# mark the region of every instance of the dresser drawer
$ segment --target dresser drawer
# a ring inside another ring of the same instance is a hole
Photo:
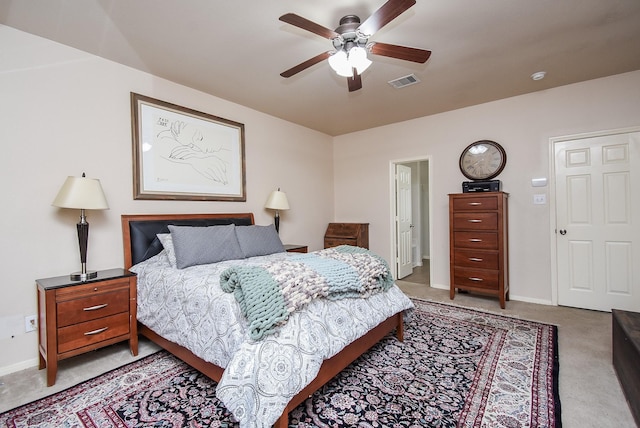
[[[497,213],[455,213],[453,217],[453,226],[454,230],[464,229],[483,230],[497,230],[498,224],[498,217]]]
[[[113,292],[96,294],[88,297],[65,301],[58,303],[57,306],[58,327],[62,327],[104,317],[123,312],[129,311],[129,288]]]
[[[473,211],[494,210],[498,210],[498,198],[495,196],[482,196],[478,195],[477,197],[473,197],[457,198],[453,200],[453,207],[454,211]]]
[[[454,244],[456,249],[460,248],[469,249],[477,249],[498,250],[498,236],[497,232],[482,232],[462,231],[460,232],[454,232]]]
[[[116,337],[129,334],[129,313],[128,312],[65,327],[58,329],[58,353],[62,353],[70,351]]]
[[[454,256],[454,262],[455,266],[477,268],[497,270],[499,269],[499,255],[498,251],[461,250],[456,248]]]
[[[495,270],[490,270],[466,268],[460,268],[456,267],[454,270],[454,286],[462,286],[479,288],[484,289],[497,290],[499,286],[499,271]]]
[[[324,243],[324,247],[326,248],[335,247],[341,245],[346,245],[357,246],[357,241],[354,237],[353,239],[349,238],[325,238]]]

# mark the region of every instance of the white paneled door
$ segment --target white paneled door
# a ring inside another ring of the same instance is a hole
[[[411,168],[403,165],[396,165],[396,218],[397,250],[397,279],[403,278],[411,274],[413,270],[412,257],[412,214],[411,185]]]
[[[556,228],[558,304],[568,306],[605,311],[616,309],[640,311],[640,131],[554,142],[556,182]]]

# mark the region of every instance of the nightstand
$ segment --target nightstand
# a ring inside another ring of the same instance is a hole
[[[47,368],[47,386],[52,386],[56,380],[58,361],[122,341],[128,340],[132,355],[138,355],[138,343],[136,313],[137,282],[135,274],[123,269],[98,270],[97,277],[86,281],[71,281],[69,275],[35,280],[37,285],[40,369]]]
[[[308,246],[303,245],[289,244],[285,244],[284,247],[286,251],[286,252],[290,252],[307,253],[308,251]]]

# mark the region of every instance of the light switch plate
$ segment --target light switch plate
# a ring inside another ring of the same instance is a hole
[[[533,203],[543,205],[541,204],[546,204],[546,194],[535,194],[533,197]]]

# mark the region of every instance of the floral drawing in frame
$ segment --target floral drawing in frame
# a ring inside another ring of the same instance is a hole
[[[246,184],[244,138],[244,128],[243,124],[131,92],[133,150],[134,199],[182,200],[233,201],[246,201]]]

